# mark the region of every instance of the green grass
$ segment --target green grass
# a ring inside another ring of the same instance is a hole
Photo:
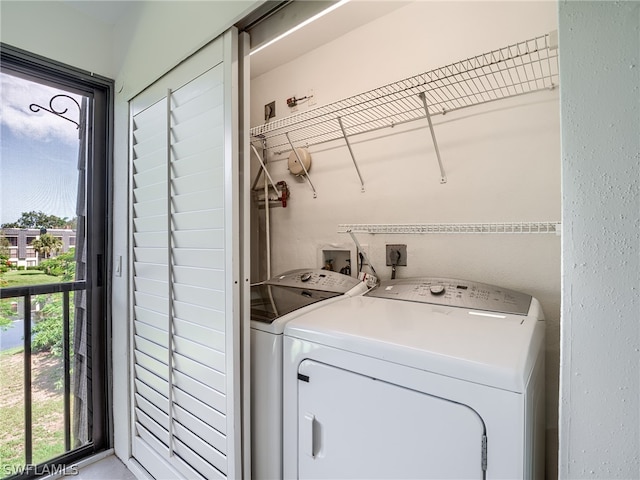
[[[27,270],[23,271],[10,271],[5,273],[2,278],[8,283],[4,286],[8,288],[11,287],[22,286],[37,285],[51,283],[58,283],[62,280],[59,277],[48,275],[38,270]]]
[[[39,353],[32,356],[32,436],[33,442],[32,463],[37,464],[64,453],[64,415],[63,392],[57,386],[62,375],[62,360],[47,353]],[[13,471],[12,468],[24,465],[24,439],[23,360],[22,349],[14,349],[0,353],[0,475]]]

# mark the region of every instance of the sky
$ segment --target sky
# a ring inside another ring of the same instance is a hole
[[[76,125],[44,110],[35,113],[28,108],[32,103],[50,109],[49,101],[54,95],[68,92],[0,73],[0,224],[17,221],[23,212],[41,211],[46,214],[71,219],[76,216],[75,210],[77,190],[78,132]],[[56,99],[53,106],[56,110],[69,109],[65,115],[77,121],[79,116],[78,108],[70,99]],[[81,97],[73,94],[78,103]]]

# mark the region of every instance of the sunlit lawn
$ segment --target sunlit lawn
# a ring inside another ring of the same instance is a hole
[[[61,388],[63,371],[62,360],[48,352],[32,353],[31,361],[32,373],[32,463],[37,464],[64,453],[64,396]],[[25,464],[24,449],[24,364],[23,347],[0,351],[0,479]],[[26,286],[60,282],[60,278],[48,275],[36,270],[8,271],[2,277],[6,282],[2,288],[21,286]],[[13,299],[6,299],[1,302],[11,302]]]
[[[60,278],[55,276],[48,275],[38,270],[27,270],[17,271],[13,270],[5,273],[2,278],[7,281],[6,287],[25,286],[60,282]]]
[[[62,360],[46,352],[32,354],[32,436],[33,442],[32,463],[39,463],[64,453],[64,439],[63,392],[60,388],[60,380],[62,376]],[[24,465],[24,399],[23,388],[24,376],[22,347],[0,353],[0,477],[4,477],[12,468]]]

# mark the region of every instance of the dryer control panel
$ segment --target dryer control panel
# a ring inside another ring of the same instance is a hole
[[[264,282],[267,285],[272,285],[295,288],[302,288],[308,290],[314,290],[344,294],[363,282],[353,277],[332,271],[319,269],[296,269],[276,276]]]
[[[456,279],[423,277],[419,278],[397,279],[380,282],[380,286],[366,294],[367,296],[465,308],[476,310],[522,315],[527,315],[530,307],[532,296],[523,293],[488,284]]]

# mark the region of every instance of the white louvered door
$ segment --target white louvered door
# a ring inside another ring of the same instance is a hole
[[[135,460],[155,478],[236,478],[239,470],[237,427],[239,423],[238,364],[238,271],[236,259],[239,244],[237,236],[237,153],[232,134],[237,94],[233,87],[236,32],[229,32],[168,74],[131,101],[131,224],[132,410],[132,452]]]

